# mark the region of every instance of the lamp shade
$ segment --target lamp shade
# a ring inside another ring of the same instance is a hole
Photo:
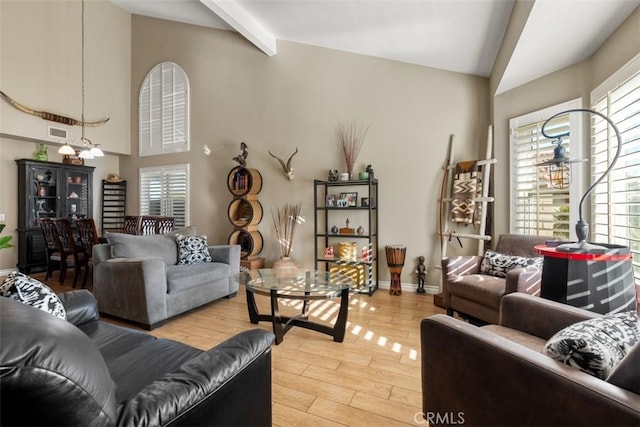
[[[78,157],[82,159],[93,159],[94,157],[90,150],[87,148],[85,148],[79,153]]]
[[[74,149],[67,143],[66,143],[60,147],[58,151],[59,154],[66,155],[75,155],[76,153]]]
[[[89,151],[90,153],[93,157],[104,157],[104,155],[103,151],[99,148],[98,144],[94,144]]]

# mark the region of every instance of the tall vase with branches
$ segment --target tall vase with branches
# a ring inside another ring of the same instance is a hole
[[[280,250],[281,260],[274,262],[274,268],[298,268],[291,259],[291,254],[297,225],[305,221],[301,214],[301,203],[296,204],[287,204],[282,207],[278,208],[276,212],[272,211],[272,216],[275,230]]]
[[[353,170],[354,166],[367,134],[370,126],[365,127],[362,125],[352,121],[348,123],[340,123],[336,131],[336,135],[338,140],[341,145],[344,154],[347,171],[349,175],[349,179],[352,179]]]

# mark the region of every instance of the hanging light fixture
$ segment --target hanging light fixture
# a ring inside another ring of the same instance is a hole
[[[92,159],[95,157],[104,157],[104,152],[100,149],[98,144],[93,144],[92,141],[85,136],[85,118],[84,114],[85,106],[85,32],[85,14],[84,10],[86,1],[82,0],[81,5],[81,90],[82,94],[81,113],[81,137],[78,142],[84,147],[77,156],[82,159]],[[58,153],[65,154],[61,152],[66,146],[62,146]]]
[[[551,117],[544,122],[541,129],[541,133],[548,139],[554,139],[551,143],[556,145],[553,151],[553,159],[538,164],[535,166],[543,166],[548,168],[549,178],[549,182],[553,188],[560,189],[564,189],[568,188],[572,180],[571,167],[571,163],[584,162],[588,160],[584,159],[572,159],[566,154],[566,150],[562,143],[562,138],[570,135],[569,131],[561,134],[550,136],[545,131],[545,126],[553,119],[563,114],[567,114],[567,110]]]

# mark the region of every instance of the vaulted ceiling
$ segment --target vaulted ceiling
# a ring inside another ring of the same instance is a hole
[[[154,0],[110,0],[115,4],[131,13],[238,32],[268,55],[277,55],[277,40],[284,40],[356,53],[485,77],[489,76],[509,22],[515,0]],[[497,89],[498,94],[583,60],[592,55],[630,13],[640,5],[640,0],[536,0]]]

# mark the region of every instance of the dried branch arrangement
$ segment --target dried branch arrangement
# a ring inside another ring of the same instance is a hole
[[[353,121],[347,124],[341,122],[336,131],[337,138],[342,147],[344,153],[347,170],[350,178],[358,155],[361,149],[370,126],[364,127]]]
[[[290,257],[293,242],[295,234],[296,227],[299,223],[304,222],[304,218],[300,216],[301,207],[301,203],[296,204],[286,204],[284,207],[278,208],[276,213],[272,212],[272,216],[282,258],[286,258]]]

